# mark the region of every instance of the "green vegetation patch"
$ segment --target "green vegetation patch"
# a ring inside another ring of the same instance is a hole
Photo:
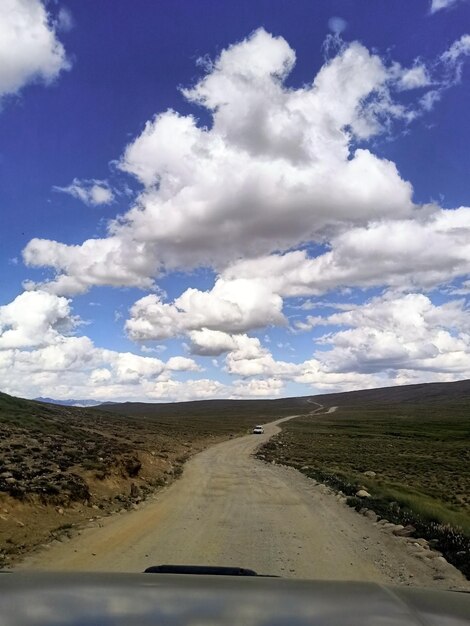
[[[397,523],[412,523],[421,537],[437,540],[436,545],[449,559],[470,577],[470,403],[466,399],[435,404],[427,402],[395,404],[376,403],[341,406],[335,413],[299,417],[284,424],[282,432],[268,443],[260,453],[267,459],[293,466],[307,474],[354,498],[356,491],[364,487],[373,497],[367,500],[367,506],[388,519]],[[359,509],[365,502],[356,498]]]

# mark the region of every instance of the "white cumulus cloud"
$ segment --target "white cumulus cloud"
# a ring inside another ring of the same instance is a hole
[[[434,64],[417,58],[408,68],[385,60],[359,43],[344,43],[337,34],[336,52],[307,84],[295,88],[285,82],[295,63],[295,53],[286,40],[259,29],[244,40],[225,49],[216,59],[204,61],[204,76],[182,92],[190,105],[203,108],[210,121],[205,127],[194,115],[183,115],[173,110],[158,112],[125,148],[117,166],[140,185],[140,191],[127,213],[110,222],[107,236],[74,245],[34,238],[22,252],[26,265],[51,268],[53,277],[40,283],[25,282],[26,292],[0,310],[0,371],[11,393],[25,379],[34,394],[66,397],[185,399],[192,397],[254,397],[280,394],[288,381],[320,390],[352,389],[426,378],[430,372],[447,379],[469,375],[467,310],[459,300],[435,306],[426,292],[470,275],[470,207],[445,210],[436,205],[416,206],[411,184],[402,178],[394,162],[375,155],[371,140],[400,124],[405,126],[436,104],[445,90],[461,78],[463,61],[470,51],[469,34],[452,43]],[[76,324],[65,296],[80,294],[95,286],[138,287],[148,292],[131,307],[125,328],[129,338],[142,343],[181,337],[191,355],[220,358],[225,374],[236,378],[231,385],[205,379],[178,381],[178,372],[201,372],[197,357],[173,356],[167,360],[97,348],[88,337],[71,336]],[[251,331],[271,326],[287,326],[290,321],[295,331],[331,326],[303,362],[279,361]],[[383,287],[388,292],[358,307],[335,303],[335,314],[304,317],[307,306],[315,306],[315,298],[336,289]],[[169,300],[156,284],[158,277],[199,267],[214,269],[214,286],[205,290],[191,287]],[[105,181],[74,179],[71,185],[60,189],[93,206],[113,201],[113,191]],[[299,295],[313,298],[300,311],[297,323],[287,318],[285,300]]]
[[[91,206],[108,205],[114,200],[114,194],[108,183],[105,181],[96,179],[80,181],[79,179],[75,178],[70,185],[64,187],[56,186],[52,187],[54,191],[65,193],[70,195],[80,200],[84,203]]]
[[[81,245],[73,246],[36,238],[31,240],[23,252],[23,258],[26,264],[34,267],[49,266],[57,270],[56,279],[40,284],[28,282],[24,286],[29,289],[40,288],[61,295],[74,295],[86,292],[92,285],[135,286],[149,289],[154,287],[154,282],[149,276],[153,271],[154,264],[148,254],[145,245],[117,237],[111,237],[103,240],[97,239],[89,239]]]
[[[43,3],[39,0],[3,0],[0,4],[0,96],[17,92],[26,84],[36,81],[48,83],[52,82],[62,70],[70,68],[63,45],[56,37],[55,27]]]
[[[119,352],[95,346],[90,337],[73,335],[80,321],[72,312],[69,300],[46,292],[33,291],[22,293],[11,302],[0,307],[0,378],[3,390],[14,395],[38,396],[92,398],[111,400],[116,398],[137,397],[141,398],[161,380],[168,381],[174,372],[194,372],[200,369],[194,360],[183,356],[173,356],[166,362],[156,358],[138,355],[130,352]]]
[[[111,240],[116,248],[129,249],[135,247],[142,262],[133,274],[137,286],[156,277],[161,269],[223,266],[242,256],[255,256],[314,240],[320,240],[351,225],[364,225],[371,219],[382,217],[395,219],[412,215],[412,186],[401,178],[394,163],[374,155],[369,149],[353,147],[356,140],[365,140],[385,131],[393,119],[409,120],[414,114],[392,100],[390,89],[399,87],[396,64],[389,66],[359,43],[346,44],[335,57],[325,64],[311,83],[297,89],[286,88],[283,82],[295,62],[295,53],[282,37],[274,37],[261,28],[243,41],[224,50],[218,59],[207,65],[206,75],[193,87],[182,91],[190,102],[205,107],[213,118],[211,128],[199,126],[195,117],[170,110],[156,115],[126,148],[119,167],[138,179],[144,187],[135,205],[121,220],[110,223],[110,238],[62,248],[59,242],[46,242],[52,259],[41,253],[40,242],[33,241],[25,248],[24,257],[30,265],[54,267],[59,275],[50,287],[58,293],[70,285],[61,275],[81,286],[103,283],[96,273],[96,259],[107,253]],[[113,259],[110,274],[117,277],[108,284],[127,284],[129,273],[123,259]]]
[[[270,397],[280,395],[284,388],[284,383],[282,380],[275,378],[269,378],[267,379],[254,379],[247,381],[238,381],[234,386],[234,393],[235,397]]]
[[[404,288],[429,288],[444,284],[459,276],[464,276],[470,272],[470,208],[464,207],[453,210],[444,210],[429,206],[419,218],[402,220],[381,220],[362,227],[353,228],[331,238],[329,250],[310,259],[306,250],[302,250],[245,260],[235,263],[224,271],[223,278],[228,281],[234,278],[261,282],[275,293],[285,297],[324,293],[342,287],[365,287],[385,285]]]
[[[450,8],[465,0],[431,0],[431,5],[430,9],[431,13],[436,13],[436,12],[441,10]]]
[[[42,346],[55,342],[61,336],[64,331],[73,329],[76,320],[72,317],[68,299],[61,297],[57,297],[45,292],[37,291],[35,292],[25,292],[16,297],[12,302],[0,307],[0,349],[11,348],[20,348]]]
[[[193,359],[185,357],[179,356],[176,356],[169,358],[166,364],[166,368],[171,371],[198,371],[201,369],[198,365]]]
[[[394,163],[374,154],[365,142],[390,130],[396,120],[405,125],[433,107],[445,89],[458,81],[469,47],[467,34],[452,44],[434,65],[417,58],[409,68],[386,62],[357,42],[342,43],[335,57],[327,61],[310,83],[298,88],[287,88],[284,83],[295,62],[295,52],[285,40],[259,29],[244,40],[223,50],[219,57],[205,63],[205,76],[182,93],[190,103],[204,107],[213,122],[203,127],[195,117],[168,110],[157,114],[147,122],[143,131],[125,149],[118,166],[139,181],[143,187],[129,211],[109,224],[109,236],[70,247],[59,242],[33,239],[23,251],[26,264],[55,269],[55,278],[39,286],[61,295],[80,293],[94,285],[133,286],[148,288],[162,272],[204,266],[220,271],[240,258],[254,258],[313,242],[327,243],[351,228],[364,228],[374,221],[414,219],[419,208],[412,203],[412,185],[401,177]],[[93,199],[90,188],[75,180],[67,190],[91,203],[103,200],[104,188],[97,190],[99,197]],[[416,103],[399,102],[403,91],[419,89]]]
[[[126,330],[132,339],[139,341],[163,339],[205,329],[208,337],[207,331],[218,331],[222,333],[238,333],[272,324],[287,324],[282,312],[282,298],[273,292],[261,282],[239,279],[228,281],[219,278],[211,291],[204,292],[193,288],[187,290],[171,304],[164,303],[158,295],[152,294],[144,297],[136,302],[131,309],[131,316],[126,323]],[[202,342],[203,336],[192,334],[191,339],[195,345]],[[211,335],[212,339],[219,336],[219,343],[221,335]]]
[[[337,372],[376,373],[387,371],[428,371],[452,374],[459,378],[470,377],[470,321],[469,312],[463,300],[456,300],[435,306],[427,295],[416,293],[400,294],[388,292],[350,310],[332,314],[322,320],[314,319],[315,326],[320,324],[346,327],[326,334],[322,341],[331,348],[317,355],[328,370]]]

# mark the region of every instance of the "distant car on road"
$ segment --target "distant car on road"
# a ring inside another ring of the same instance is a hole
[[[252,433],[255,434],[264,434],[264,430],[263,426],[259,425],[256,425],[253,429]]]

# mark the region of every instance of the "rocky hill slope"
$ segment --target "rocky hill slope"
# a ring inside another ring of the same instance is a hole
[[[166,411],[161,408],[158,418],[144,411],[136,415],[126,415],[89,409],[55,405],[17,398],[0,393],[0,563],[8,563],[18,554],[29,550],[32,546],[54,540],[64,540],[84,521],[97,521],[102,516],[112,512],[131,508],[155,490],[168,483],[181,473],[182,464],[193,454],[217,441],[249,431],[256,422],[263,419],[263,411],[259,405],[254,411],[249,403],[228,412],[216,406],[210,411],[173,406]],[[285,414],[289,409],[283,404],[275,407],[268,403],[265,408],[266,419]]]

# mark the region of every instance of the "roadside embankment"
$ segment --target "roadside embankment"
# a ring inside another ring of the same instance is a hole
[[[258,454],[260,459],[293,467],[305,475],[325,484],[347,499],[348,504],[398,535],[408,536],[410,544],[418,542],[432,549],[431,557],[444,557],[470,578],[470,461],[468,447],[468,417],[454,410],[426,411],[426,407],[394,408],[376,405],[369,407],[341,407],[334,413],[300,417],[285,424],[281,433],[265,444]]]

